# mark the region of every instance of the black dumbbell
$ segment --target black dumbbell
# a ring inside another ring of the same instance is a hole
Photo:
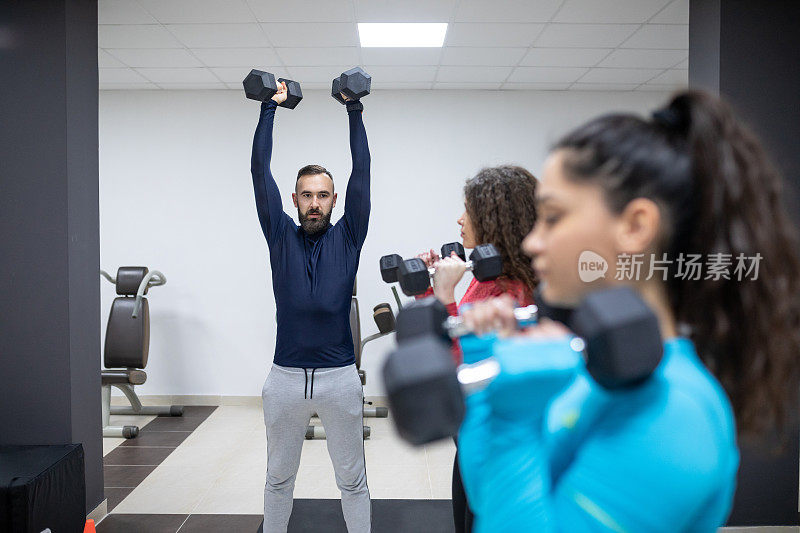
[[[333,79],[332,84],[331,95],[342,104],[346,104],[346,100],[342,97],[342,93],[351,100],[359,100],[370,93],[371,83],[371,76],[359,67],[355,67],[344,72],[339,76]]]
[[[464,394],[487,386],[500,372],[499,361],[492,356],[480,362],[455,368],[448,342],[443,342],[441,334],[430,333],[417,336],[403,343],[388,356],[383,368],[384,384],[397,429],[403,439],[417,445],[455,435],[465,414]],[[577,336],[570,345],[576,350],[583,349],[586,370],[598,384],[610,390],[635,386],[647,379],[661,362],[663,347],[657,317],[632,289],[623,287],[592,292],[574,312],[569,325]],[[541,367],[533,353],[530,359],[533,368]],[[398,328],[402,327],[405,307],[398,317]],[[578,370],[580,361],[577,357],[574,371]]]
[[[400,264],[402,264],[403,260],[399,254],[389,254],[381,257],[379,263],[381,275],[384,282],[389,283],[394,283],[398,281],[398,272]]]
[[[435,272],[435,268],[428,268],[422,260],[417,257],[403,261],[398,268],[398,280],[401,288],[406,296],[412,296],[422,294],[430,287],[430,278]],[[492,244],[482,244],[475,247],[466,263],[467,267],[479,281],[485,281],[497,278],[502,274],[503,267],[501,255]]]
[[[455,339],[471,332],[461,316],[450,316],[445,305],[435,298],[431,297],[418,300],[404,307],[402,311],[396,320],[396,339],[398,343],[404,343],[413,338],[430,335],[445,340]],[[535,323],[539,317],[539,310],[536,304],[524,307],[516,308],[514,312],[519,328],[524,327]]]
[[[394,283],[398,281],[398,273],[400,265],[404,259],[398,254],[389,254],[381,257],[379,263],[382,279],[387,283]],[[449,257],[452,250],[455,251],[462,260],[466,261],[465,251],[461,243],[455,242],[444,244],[441,248],[441,257]]]
[[[456,338],[472,332],[466,327],[462,316],[450,316],[444,304],[434,298],[425,298],[416,301],[405,307],[403,313],[397,318],[396,333],[396,338],[399,343],[423,335],[433,335],[447,340]],[[534,324],[542,317],[568,325],[573,310],[549,305],[548,306],[537,289],[534,293],[534,299],[538,304],[515,308],[514,313],[518,327],[522,328]]]
[[[278,105],[285,108],[293,109],[299,104],[303,97],[299,82],[283,78],[276,79],[274,75],[270,73],[253,69],[243,81],[245,92],[247,98],[263,102],[272,98],[278,90],[278,83],[282,82],[286,83],[287,89],[287,97],[285,101]]]
[[[461,258],[462,261],[466,261],[466,257],[464,248],[462,244],[458,242],[451,242],[443,245],[441,249],[441,258],[450,257],[451,253],[455,252],[457,256]]]
[[[545,317],[551,320],[565,324],[569,324],[573,310],[568,308],[554,306],[547,303],[541,293],[540,287],[537,286],[533,293],[533,300],[537,303],[539,317]]]

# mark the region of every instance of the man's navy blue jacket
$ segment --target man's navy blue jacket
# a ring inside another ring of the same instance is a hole
[[[277,335],[274,363],[282,366],[308,368],[339,367],[354,363],[354,348],[349,319],[350,303],[361,250],[367,233],[370,208],[370,155],[361,113],[363,106],[358,102],[348,102],[352,170],[346,192],[344,216],[335,224],[315,235],[309,235],[284,212],[279,190],[270,170],[272,147],[272,134],[276,105],[273,100],[263,103],[254,139],[251,166],[258,216],[269,247],[273,286],[277,312]]]

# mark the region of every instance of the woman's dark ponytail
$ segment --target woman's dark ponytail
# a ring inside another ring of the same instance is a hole
[[[555,148],[566,150],[565,167],[570,179],[597,182],[603,189],[610,209],[618,213],[635,197],[650,198],[661,206],[666,222],[662,245],[672,263],[667,285],[671,305],[678,323],[683,325],[698,348],[698,353],[729,393],[741,430],[757,430],[784,420],[788,407],[797,404],[798,367],[800,352],[800,265],[795,231],[782,206],[781,179],[757,138],[736,118],[724,101],[703,92],[689,91],[678,94],[648,121],[629,115],[609,115],[595,120],[566,136]],[[690,279],[680,276],[675,261],[681,254],[729,260],[732,267],[744,258],[750,275],[744,279],[732,271],[725,277]]]
[[[713,254],[729,254],[734,266],[739,256],[758,263],[757,278],[754,272],[746,279],[684,281],[674,280],[669,293],[673,296],[678,321],[689,325],[700,352],[730,394],[741,428],[757,429],[785,418],[787,406],[793,408],[797,401],[797,378],[800,343],[800,272],[795,231],[782,206],[781,179],[755,135],[737,119],[723,101],[702,92],[686,92],[675,97],[668,106],[686,119],[686,135],[696,196],[694,226],[677,237],[708,258]]]

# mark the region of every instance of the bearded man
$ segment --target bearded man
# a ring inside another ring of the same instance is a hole
[[[366,477],[363,438],[363,391],[355,364],[354,348],[349,318],[350,305],[360,253],[366,237],[370,210],[370,155],[362,117],[363,105],[358,101],[347,101],[352,169],[347,188],[344,214],[334,226],[329,222],[337,198],[331,173],[320,165],[308,165],[299,170],[292,200],[298,211],[299,228],[283,210],[279,190],[270,170],[272,135],[276,106],[286,99],[286,88],[284,83],[272,99],[262,104],[253,144],[251,167],[258,217],[269,248],[277,316],[277,336],[273,364],[262,391],[263,406],[267,437],[267,471],[264,500],[264,532],[286,532],[292,509],[294,485],[307,426],[314,412],[318,415],[325,429],[328,447],[341,497],[343,514],[349,533],[369,532],[371,528],[371,506]]]

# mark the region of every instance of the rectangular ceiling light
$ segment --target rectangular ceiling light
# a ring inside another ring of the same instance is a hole
[[[448,23],[358,23],[358,29],[361,47],[442,47]]]

